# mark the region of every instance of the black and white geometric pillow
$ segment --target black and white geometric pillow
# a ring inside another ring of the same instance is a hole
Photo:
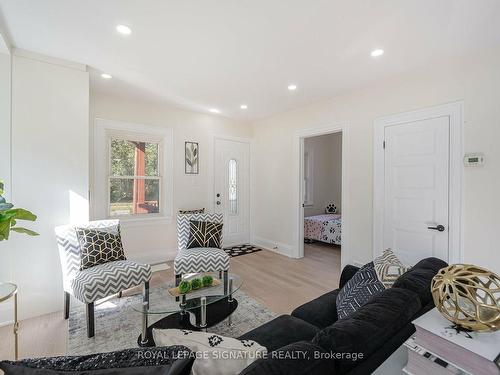
[[[333,203],[329,203],[325,208],[325,213],[328,214],[335,214],[337,212],[337,208],[335,204]]]
[[[201,209],[184,210],[179,210],[179,214],[183,215],[190,214],[204,214],[205,212],[205,208],[199,208]]]
[[[97,265],[120,260],[126,260],[121,239],[120,232],[114,233],[107,231],[85,228],[76,228],[77,237],[80,244],[81,252],[80,270],[82,270],[93,267]]]
[[[221,240],[223,225],[222,223],[218,223],[202,221],[198,221],[192,220],[190,223],[190,234],[189,239],[187,245],[187,249],[200,247],[205,248],[221,248]]]
[[[384,285],[378,278],[374,267],[374,263],[370,262],[359,269],[356,273],[343,287],[339,292],[336,299],[337,314],[339,319],[343,319],[347,318],[359,308],[368,302],[369,299],[375,294],[385,289]]]

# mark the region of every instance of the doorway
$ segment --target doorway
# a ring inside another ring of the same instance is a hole
[[[231,246],[243,244],[248,244],[250,241],[250,218],[249,197],[250,175],[250,143],[245,140],[238,140],[216,137],[214,141],[214,212],[224,214],[224,245]]]
[[[385,248],[391,248],[405,264],[414,264],[425,257],[436,257],[450,263],[460,262],[461,256],[461,181],[462,161],[461,138],[462,131],[461,110],[461,102],[388,117],[377,120],[375,124],[374,151],[374,256],[378,256]]]
[[[295,256],[301,258],[308,253],[303,249],[310,244],[304,244],[304,239],[325,251],[330,250],[340,252],[340,263],[342,267],[349,262],[348,255],[348,196],[346,158],[347,160],[348,130],[347,124],[339,124],[334,126],[301,130],[295,134],[295,151],[297,163],[296,214],[295,218],[296,234],[294,241],[296,245]],[[312,222],[308,226],[305,219],[309,219]],[[325,164],[325,158],[329,159]]]

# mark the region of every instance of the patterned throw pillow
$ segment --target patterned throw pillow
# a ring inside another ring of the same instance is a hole
[[[325,213],[328,214],[335,214],[337,212],[337,208],[335,204],[333,203],[329,203],[325,208]]]
[[[375,294],[383,290],[392,286],[399,276],[408,270],[408,267],[403,264],[395,255],[391,249],[386,249],[381,256],[375,258],[373,262],[368,263],[359,269],[355,275],[347,282],[339,292],[336,299],[337,312],[339,319],[346,319],[360,307],[367,303],[370,298]]]
[[[108,231],[86,228],[76,228],[77,237],[81,248],[81,256],[80,271],[97,265],[120,260],[126,260],[121,239],[120,232],[114,233]]]
[[[190,236],[187,244],[187,248],[205,247],[217,248],[221,248],[221,239],[223,224],[219,223],[200,221],[190,220]]]
[[[396,256],[390,248],[384,250],[383,254],[373,260],[375,270],[377,274],[378,279],[381,281],[385,288],[390,288],[398,278],[410,268],[402,263]]]
[[[374,267],[374,263],[370,262],[359,269],[356,273],[343,287],[339,292],[336,299],[337,312],[339,319],[343,319],[347,318],[352,314],[360,307],[364,305],[375,294],[385,289],[384,285],[382,283],[378,278]]]
[[[169,329],[153,329],[153,337],[154,341],[157,346],[168,347],[172,345],[182,345],[197,353],[203,353],[204,355],[196,357],[192,369],[192,374],[215,375],[231,375],[240,373],[253,362],[258,359],[264,357],[267,353],[267,349],[256,342],[251,340],[240,340],[235,338],[227,337],[207,332],[194,332],[189,330]]]
[[[179,210],[179,214],[185,215],[186,214],[204,214],[205,212],[205,208],[200,208],[202,209],[185,210]]]

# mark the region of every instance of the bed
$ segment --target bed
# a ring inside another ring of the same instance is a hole
[[[341,245],[341,214],[322,214],[320,215],[309,216],[304,218],[304,240],[309,241],[314,240],[337,245]]]

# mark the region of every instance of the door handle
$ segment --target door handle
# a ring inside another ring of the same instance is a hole
[[[219,205],[221,204],[221,201],[216,201],[216,204]]]
[[[440,231],[438,232],[442,232],[445,231],[445,227],[442,225],[438,225],[434,227],[428,227],[428,229]]]

